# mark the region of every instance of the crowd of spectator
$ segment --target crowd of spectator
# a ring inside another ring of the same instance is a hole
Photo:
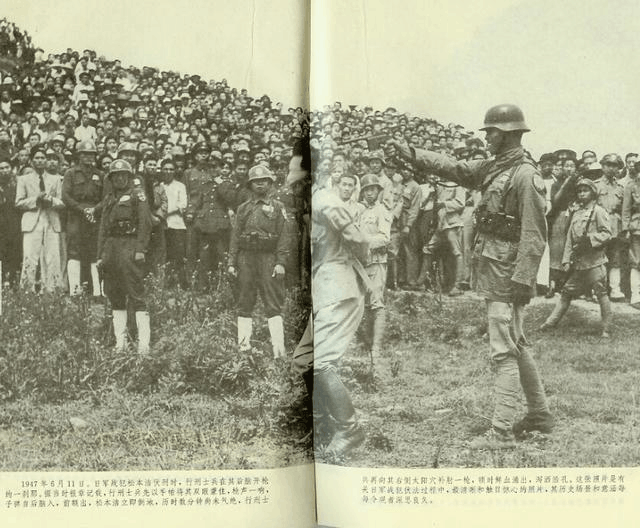
[[[309,203],[304,198],[305,181],[291,187],[285,185],[292,143],[308,125],[308,113],[301,108],[285,109],[266,95],[254,98],[245,91],[230,87],[225,79],[205,81],[198,76],[150,67],[124,67],[119,59],[108,59],[88,49],[80,52],[71,49],[46,56],[31,46],[29,36],[4,20],[1,34],[8,36],[1,52],[8,61],[22,55],[23,60],[0,69],[0,191],[2,231],[0,252],[5,279],[17,280],[34,287],[24,276],[34,276],[23,255],[26,225],[21,220],[35,205],[20,199],[21,182],[28,174],[44,170],[60,182],[60,195],[56,196],[54,184],[45,183],[46,193],[52,190],[51,202],[39,202],[59,216],[60,274],[43,283],[51,248],[41,247],[39,265],[40,288],[70,288],[67,276],[67,222],[78,207],[70,193],[78,167],[90,165],[91,175],[105,194],[109,188],[106,176],[110,162],[121,157],[132,164],[136,184],[145,189],[155,222],[148,259],[149,267],[158,268],[170,258],[186,261],[188,276],[196,275],[201,286],[223,266],[231,228],[238,205],[247,198],[247,173],[252,166],[263,164],[276,175],[275,193],[288,209],[289,217],[303,225],[302,216],[308,213]],[[166,231],[177,227],[186,237],[184,255],[176,257],[167,245]],[[294,283],[303,279],[304,267],[292,259],[287,275]],[[99,205],[81,208],[81,213],[91,209],[91,220],[99,223]],[[93,275],[83,262],[82,281],[91,285]],[[175,181],[185,186],[179,205]],[[184,288],[191,283],[181,271],[178,279]],[[296,244],[296,252],[308,251],[308,245]],[[93,294],[101,293],[93,279]],[[174,201],[167,213],[167,199]],[[58,221],[51,223],[57,232]]]
[[[354,181],[352,193],[341,197],[355,206],[360,200],[360,181],[365,175],[374,174],[382,189],[380,200],[392,214],[387,283],[388,288],[436,289],[455,297],[471,286],[470,265],[474,209],[479,194],[439,180],[435,175],[422,173],[396,159],[385,147],[387,139],[405,140],[410,146],[441,152],[460,160],[487,159],[483,140],[457,123],[442,124],[435,120],[401,113],[391,106],[384,111],[365,106],[334,104],[312,113],[300,108],[284,108],[266,95],[252,98],[244,89],[231,88],[225,79],[205,81],[199,76],[147,67],[124,66],[120,60],[99,56],[91,49],[47,54],[32,45],[30,36],[5,19],[0,22],[0,58],[21,59],[18,68],[0,70],[0,253],[6,278],[17,279],[24,267],[21,218],[25,209],[16,204],[16,190],[20,177],[33,170],[33,155],[44,150],[46,171],[57,176],[61,183],[79,161],[79,152],[89,151],[97,177],[103,180],[110,163],[119,157],[131,162],[139,183],[147,192],[156,225],[151,249],[153,267],[184,258],[167,247],[166,229],[185,229],[185,269],[205,277],[219,269],[227,251],[230,227],[239,203],[246,198],[246,177],[251,166],[265,165],[277,176],[274,191],[298,225],[295,249],[287,274],[290,280],[306,282],[309,260],[305,228],[310,210],[309,181],[286,184],[292,141],[310,129],[314,184],[338,188],[342,177]],[[617,224],[608,255],[608,286],[615,301],[629,295],[629,263],[622,224],[624,186],[632,177],[637,154],[609,154],[599,161],[594,152],[586,151],[580,158],[568,148],[543,155],[538,162],[547,188],[549,248],[539,272],[540,291],[552,295],[561,288],[565,276],[560,262],[575,198],[575,183],[578,175],[599,180],[599,200]],[[66,276],[65,223],[67,204],[62,196],[59,207],[61,276],[55,279],[55,287],[69,288]],[[185,185],[186,202],[167,216],[166,189],[174,180]],[[178,280],[184,288],[191,284],[180,271]],[[171,178],[160,171],[167,160]],[[90,272],[84,267],[83,282],[90,282]],[[203,174],[214,184],[200,185]]]

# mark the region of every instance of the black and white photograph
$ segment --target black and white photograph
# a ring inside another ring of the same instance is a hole
[[[640,182],[639,5],[631,0],[449,0],[237,0],[156,1],[7,0],[0,13],[0,492],[9,522],[40,519],[49,511],[110,512],[100,520],[130,526],[152,509],[159,526],[180,526],[181,510],[200,527],[222,516],[230,526],[392,526],[506,525],[529,507],[566,499],[586,526],[620,505],[616,522],[630,527],[639,466]],[[86,487],[93,494],[81,504],[68,488]]]
[[[260,2],[116,2],[112,4],[69,0],[64,2],[14,2],[0,17],[0,138],[2,299],[0,369],[0,468],[5,471],[103,471],[247,469],[284,467],[312,462],[311,405],[302,380],[290,372],[289,353],[304,331],[310,311],[309,180],[301,170],[300,138],[309,128],[303,69],[305,3],[279,2],[277,9]]]
[[[637,415],[640,278],[636,246],[638,151],[636,80],[637,6],[630,2],[458,2],[407,2],[402,7],[384,2],[324,2],[311,17],[323,61],[312,73],[312,155],[315,159],[312,228],[313,293],[316,349],[315,411],[316,454],[321,460],[357,467],[636,467],[640,461]],[[338,352],[336,333],[346,346]]]

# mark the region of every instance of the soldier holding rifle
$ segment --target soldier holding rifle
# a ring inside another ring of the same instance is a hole
[[[481,190],[482,194],[476,213],[477,231],[473,246],[473,260],[476,291],[486,299],[491,356],[497,374],[494,383],[495,405],[491,427],[484,436],[475,439],[469,444],[472,449],[501,449],[515,447],[515,436],[534,431],[547,433],[552,430],[553,422],[536,364],[527,347],[522,325],[524,308],[532,296],[538,267],[544,250],[546,238],[545,203],[545,186],[536,166],[521,145],[522,134],[529,131],[522,112],[516,105],[502,104],[488,110],[481,130],[485,131],[488,148],[494,158],[489,160],[457,161],[445,155],[412,148],[406,142],[395,140],[391,143],[401,156],[423,169],[468,188]],[[522,420],[514,424],[520,384],[523,388],[527,402],[528,412]]]

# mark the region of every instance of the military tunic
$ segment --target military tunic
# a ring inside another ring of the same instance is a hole
[[[123,192],[114,192],[105,198],[98,238],[98,258],[102,260],[104,275],[105,293],[109,297],[113,310],[126,310],[128,298],[134,311],[146,311],[146,303],[144,297],[144,264],[135,261],[135,253],[147,253],[152,229],[151,215],[146,196],[141,189],[130,187]]]
[[[458,161],[441,154],[404,148],[401,154],[413,158],[416,164],[447,179],[469,188],[483,190],[477,210],[477,231],[473,246],[474,289],[486,300],[491,359],[496,367],[494,390],[496,400],[492,420],[493,427],[502,431],[510,431],[514,423],[520,384],[525,392],[529,414],[535,415],[549,413],[544,390],[534,360],[524,345],[523,318],[523,305],[517,302],[525,289],[533,290],[539,265],[546,244],[545,186],[537,168],[519,146],[500,153],[492,160]]]
[[[607,291],[606,278],[606,266],[607,258],[605,254],[606,243],[611,239],[610,216],[603,207],[592,202],[585,206],[581,206],[573,214],[566,240],[563,256],[563,264],[572,265],[572,272],[562,289],[563,293],[571,297],[575,297],[593,290],[596,296],[606,295]],[[589,247],[583,248],[577,243],[586,236],[589,240]]]
[[[368,304],[372,310],[384,308],[384,293],[387,275],[387,249],[390,243],[392,215],[383,203],[377,202],[372,206],[365,204],[357,220],[357,224],[362,232],[366,236],[369,243],[369,250],[365,264],[365,268],[371,285],[371,290],[368,296]]]
[[[618,238],[621,230],[621,217],[624,188],[622,184],[617,180],[609,181],[606,177],[602,177],[597,183],[597,203],[607,211],[609,217],[611,237],[606,247],[610,267],[617,268],[621,266],[622,262],[621,257],[625,247],[623,242]]]
[[[238,316],[251,318],[259,291],[265,307],[265,315],[269,318],[282,315],[285,294],[283,279],[274,276],[274,267],[278,265],[285,266],[290,253],[290,235],[286,213],[281,202],[269,197],[261,198],[254,198],[239,205],[236,221],[231,233],[229,251],[229,266],[237,267],[239,288],[238,295]]]
[[[225,254],[228,250],[231,225],[229,212],[233,210],[233,203],[235,199],[235,191],[231,182],[218,176],[212,171],[201,171],[197,169],[191,169],[185,173],[189,183],[187,187],[188,204],[185,217],[192,220],[191,227],[191,237],[189,255],[191,261],[198,260],[197,268],[201,281],[209,274],[216,271]]]
[[[67,208],[67,253],[69,259],[78,260],[85,269],[88,264],[95,261],[97,250],[97,239],[103,195],[103,175],[96,167],[77,164],[68,169],[64,176],[62,191],[62,199]],[[84,209],[95,208],[92,221],[84,215]]]

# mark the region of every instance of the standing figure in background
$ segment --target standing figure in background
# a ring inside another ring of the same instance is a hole
[[[16,206],[23,211],[21,226],[23,234],[23,261],[21,279],[22,285],[35,291],[38,265],[40,266],[40,278],[42,290],[51,291],[62,287],[62,277],[60,253],[61,248],[60,241],[61,223],[59,214],[64,208],[62,197],[62,183],[58,175],[49,174],[46,170],[46,154],[43,146],[35,146],[31,153],[32,169],[26,169],[24,173],[18,177],[16,191]]]
[[[600,304],[602,327],[601,335],[605,338],[609,337],[611,310],[610,300],[607,294],[606,246],[611,237],[610,219],[606,210],[597,203],[597,187],[594,181],[584,178],[577,182],[576,187],[579,208],[573,213],[563,256],[563,271],[569,275],[564,285],[559,299],[553,311],[539,329],[544,330],[555,327],[566,312],[572,300],[582,294],[594,292]]]
[[[77,162],[65,172],[62,188],[62,198],[67,208],[67,271],[70,295],[79,295],[82,291],[83,278],[91,277],[92,291],[93,295],[97,297],[103,295],[96,261],[97,257],[97,240],[103,190],[103,174],[95,167],[96,147],[91,141],[84,141],[79,143],[76,152]]]
[[[597,203],[606,210],[609,216],[611,237],[605,247],[608,263],[609,295],[612,302],[622,302],[626,297],[621,290],[621,268],[626,248],[626,240],[620,238],[621,224],[621,217],[624,188],[617,177],[624,166],[622,159],[618,154],[612,153],[604,156],[600,163],[602,167],[603,175],[597,183]]]
[[[369,312],[364,320],[368,323],[365,332],[370,349],[372,358],[380,354],[384,335],[386,318],[384,296],[387,274],[387,252],[390,241],[390,235],[392,219],[391,213],[384,204],[379,201],[378,197],[382,193],[383,188],[375,174],[369,173],[362,178],[361,185],[364,208],[360,213],[356,223],[369,242],[369,250],[366,261],[363,263],[369,279],[371,288],[366,297],[366,306]]]

